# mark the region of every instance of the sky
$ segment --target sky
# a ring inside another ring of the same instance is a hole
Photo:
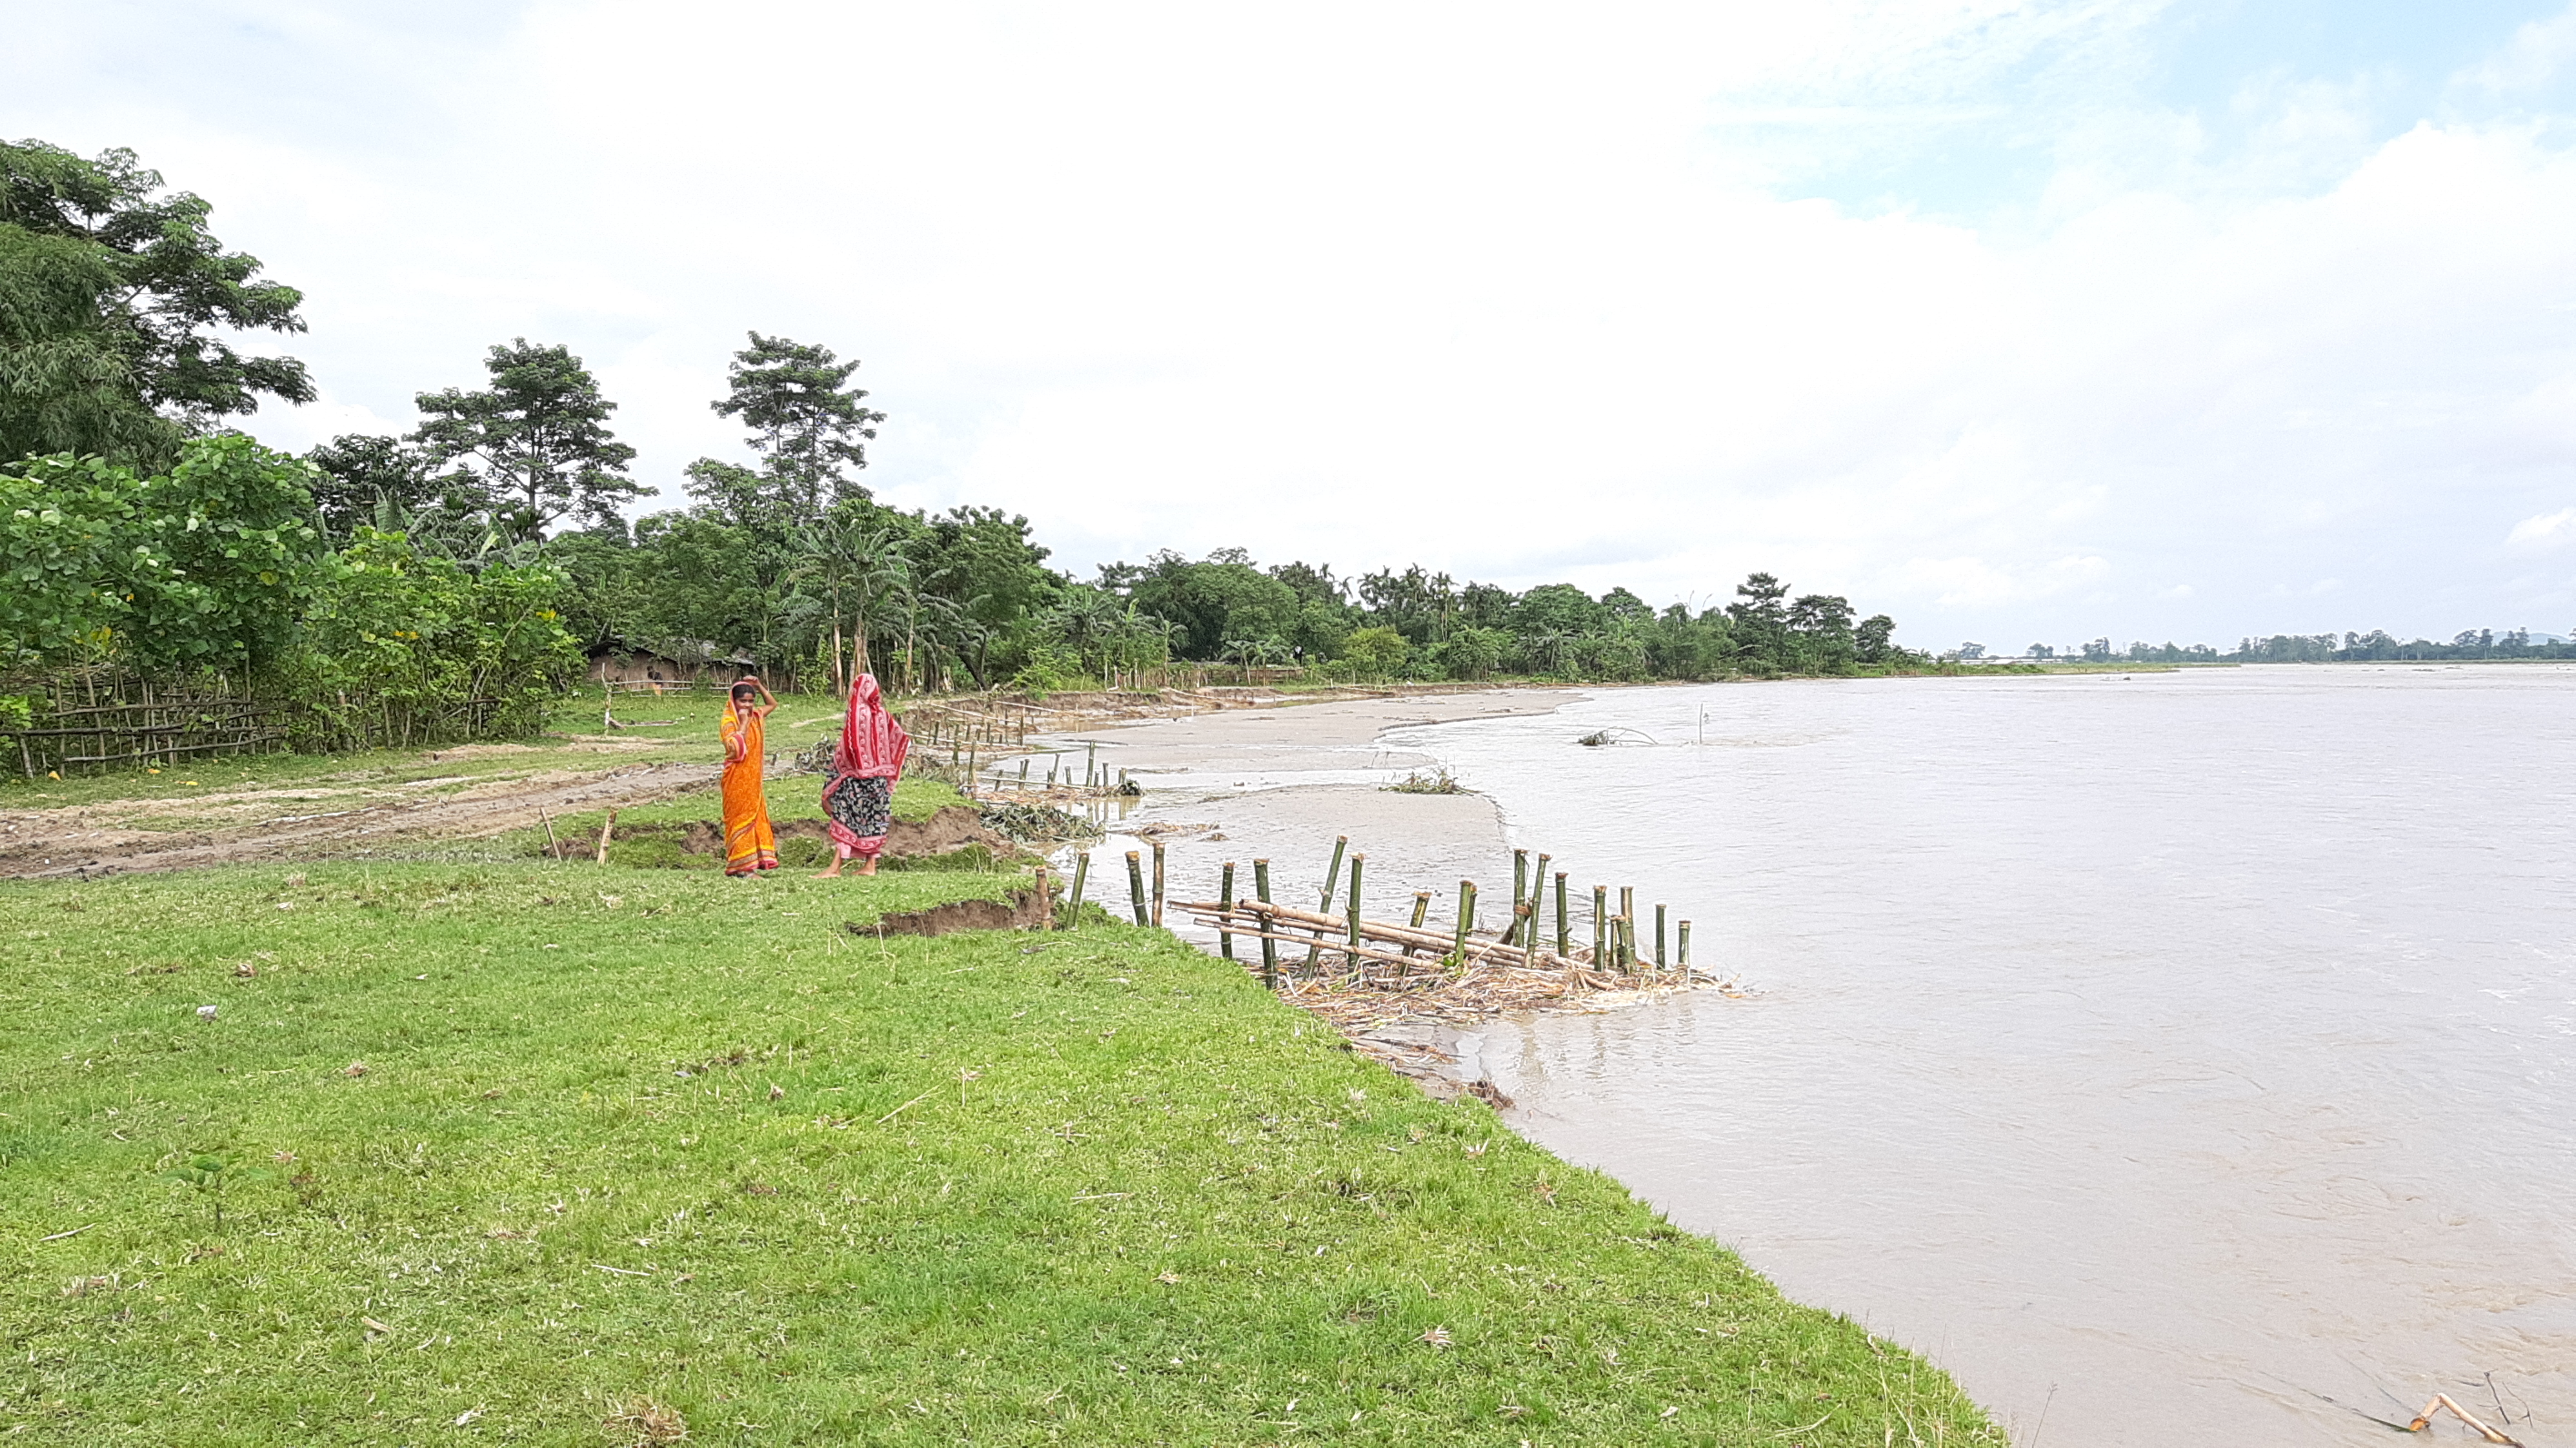
[[[747,461],[739,428],[708,408],[750,328],[834,347],[888,415],[863,480],[900,507],[996,506],[1027,515],[1062,567],[1232,547],[1359,572],[1409,563],[1518,588],[1558,581],[1707,606],[1756,568],[1895,616],[1910,645],[2211,641],[2289,631],[2576,630],[2576,8],[2550,0],[1705,0],[1692,4],[666,4],[9,1],[0,133],[92,152],[120,145],[213,203],[216,233],[307,294],[308,334],[271,342],[308,362],[322,399],[248,420],[274,446],[410,428],[417,392],[481,382],[484,350],[511,337],[567,344],[598,373],[654,508],[680,506],[679,470],[700,455]]]

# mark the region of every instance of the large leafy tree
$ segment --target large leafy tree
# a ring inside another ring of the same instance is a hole
[[[719,415],[739,418],[750,432],[749,447],[763,459],[757,471],[705,458],[688,468],[690,493],[717,505],[743,524],[790,529],[812,525],[832,503],[867,500],[869,492],[848,475],[867,466],[865,446],[886,414],[863,406],[868,392],[848,385],[860,361],[840,361],[831,349],[749,332],[750,346],[735,354],[728,366],[729,396],[710,404]]]
[[[299,617],[327,581],[331,565],[310,519],[309,467],[236,433],[185,441],[177,465],[167,474],[147,479],[100,459],[56,454],[26,461],[0,477],[0,666],[57,664],[110,657],[151,671],[273,663],[292,641]]]
[[[301,362],[289,357],[244,355],[219,334],[228,331],[301,332],[300,291],[260,277],[256,257],[226,250],[208,228],[209,204],[190,192],[163,193],[163,178],[122,148],[89,159],[39,140],[0,144],[0,461],[41,453],[92,454],[155,471],[174,462],[180,440],[224,418],[253,412],[266,396],[300,404],[316,395]]]
[[[436,462],[459,464],[491,498],[496,521],[518,536],[530,538],[569,513],[598,525],[617,519],[619,504],[646,491],[626,476],[635,449],[616,440],[606,423],[616,404],[605,399],[588,368],[563,345],[533,345],[521,338],[491,348],[485,363],[492,385],[479,391],[454,388],[418,395],[416,404],[426,419],[412,436]]]

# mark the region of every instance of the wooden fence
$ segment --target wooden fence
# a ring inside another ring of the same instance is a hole
[[[48,773],[177,764],[194,757],[264,753],[285,747],[293,711],[288,706],[236,694],[220,675],[194,688],[176,689],[108,671],[94,670],[56,677],[35,693],[38,707],[28,727],[12,731],[22,772],[31,779]]]

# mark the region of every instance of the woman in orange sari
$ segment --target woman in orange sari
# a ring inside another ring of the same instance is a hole
[[[721,778],[727,876],[746,876],[779,867],[775,839],[766,806],[762,774],[765,755],[765,720],[778,703],[760,681],[747,677],[731,686],[728,709],[721,728],[726,760]]]

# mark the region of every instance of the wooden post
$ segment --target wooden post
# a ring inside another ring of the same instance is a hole
[[[1085,786],[1090,786],[1094,784],[1094,776],[1096,768],[1096,757],[1097,745],[1095,740],[1087,745]]]
[[[1655,907],[1654,963],[1659,971],[1667,964],[1666,949],[1666,905],[1658,903]]]
[[[1052,931],[1054,927],[1053,914],[1053,886],[1046,866],[1042,861],[1035,870],[1035,886],[1038,893],[1040,919],[1036,928],[1042,931]]]
[[[1220,898],[1220,903],[1229,913],[1233,905],[1236,867],[1234,861],[1223,862]],[[1231,933],[1220,930],[1221,955],[1229,961],[1235,960]]]
[[[1453,964],[1463,967],[1466,960],[1466,950],[1472,927],[1476,889],[1471,881],[1461,880],[1453,957]]]
[[[1593,963],[1598,967],[1606,968],[1609,963],[1608,947],[1609,941],[1608,920],[1607,887],[1595,886],[1593,892],[1593,924],[1594,928]]]
[[[1265,916],[1261,944],[1263,963],[1263,981],[1268,988],[1276,989],[1278,982],[1278,971],[1275,929],[1270,918]],[[1270,903],[1269,861],[1264,858],[1254,860],[1256,898],[1263,904]]]
[[[1348,895],[1348,945],[1358,947],[1362,941],[1361,929],[1362,890],[1365,853],[1354,852],[1351,857],[1350,889]]]
[[[1128,851],[1125,856],[1131,888],[1131,906],[1135,924],[1141,928],[1151,924],[1143,877],[1140,851]]]
[[[1160,928],[1163,924],[1166,874],[1165,869],[1165,844],[1158,839],[1152,844],[1153,867],[1152,890],[1152,920],[1155,927]]]
[[[1677,968],[1687,977],[1690,958],[1690,944],[1691,922],[1685,919],[1678,922],[1677,943]]]
[[[1332,903],[1338,887],[1340,872],[1348,842],[1347,835],[1342,835],[1337,838],[1318,908],[1319,913],[1332,914]],[[1319,930],[1316,943],[1310,946],[1304,967],[1310,973],[1316,968],[1319,956],[1321,935]]]
[[[1083,898],[1087,874],[1089,854],[1086,850],[1078,856],[1068,900],[1068,930],[1077,927],[1080,919],[1079,911]]]
[[[617,811],[613,807],[608,809],[599,837],[596,850],[596,863],[604,865],[608,862],[609,852]]]
[[[1569,917],[1568,906],[1568,872],[1559,872],[1554,875],[1556,898],[1556,952],[1560,959],[1570,959]]]

